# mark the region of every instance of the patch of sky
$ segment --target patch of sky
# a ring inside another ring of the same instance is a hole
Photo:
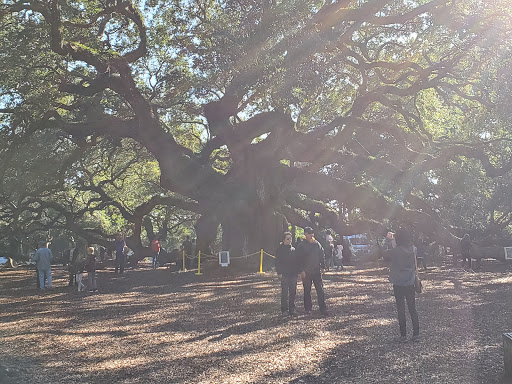
[[[0,108],[10,108],[14,107],[22,102],[23,100],[21,96],[11,91],[7,91],[7,92],[0,95]]]
[[[428,180],[433,184],[437,185],[439,181],[438,177],[431,171],[427,173],[427,176]]]
[[[270,133],[265,133],[257,137],[252,140],[251,144],[256,144],[264,140],[268,137]]]
[[[329,164],[324,166],[323,166],[321,170],[320,169],[320,173],[327,174],[333,173],[332,172],[332,170],[338,165],[336,164]]]
[[[301,112],[301,111],[296,105],[292,104],[290,104],[289,107],[291,113],[291,117],[294,122],[297,123],[298,118]]]

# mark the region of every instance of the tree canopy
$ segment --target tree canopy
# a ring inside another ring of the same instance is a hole
[[[510,125],[511,61],[509,2],[393,0],[284,1],[268,0],[115,1],[11,0],[0,4],[0,174],[0,230],[3,237],[61,227],[99,243],[108,241],[120,228],[129,228],[131,245],[142,249],[147,239],[182,223],[194,223],[200,249],[207,249],[222,228],[223,248],[237,251],[275,248],[281,232],[290,224],[333,229],[342,235],[371,231],[382,232],[399,221],[450,244],[464,229],[504,235],[512,219],[508,189],[512,165]]]

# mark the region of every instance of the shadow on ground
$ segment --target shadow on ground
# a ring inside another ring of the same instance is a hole
[[[33,271],[13,270],[0,272],[0,354],[0,382],[15,383],[342,383],[502,383],[502,364],[501,333],[509,331],[512,293],[510,286],[512,276],[497,263],[483,263],[482,272],[471,274],[452,266],[450,260],[439,260],[438,265],[422,274],[427,291],[418,298],[422,338],[421,343],[396,343],[397,327],[392,291],[387,279],[387,268],[376,262],[357,261],[345,271],[327,273],[324,277],[330,314],[326,319],[316,313],[306,317],[301,309],[302,290],[299,284],[297,303],[300,316],[284,319],[278,310],[279,283],[274,273],[224,277],[172,272],[164,268],[154,270],[144,267],[117,276],[109,269],[98,273],[99,293],[78,293],[67,287],[66,270],[59,268],[54,269],[55,289],[41,295],[36,289]]]

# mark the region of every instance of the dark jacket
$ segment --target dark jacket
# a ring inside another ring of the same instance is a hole
[[[462,254],[468,254],[470,253],[471,245],[471,241],[469,237],[463,237],[460,242],[461,250]]]
[[[124,248],[126,245],[126,243],[124,239],[116,239],[115,242],[116,255],[116,259],[118,259],[124,256]]]
[[[414,285],[416,276],[415,251],[413,245],[406,247],[402,246],[398,246],[390,250],[389,254],[391,258],[390,275],[389,279],[393,285],[402,286],[410,286]]]
[[[303,240],[298,246],[297,251],[296,251],[299,258],[301,267],[300,270],[310,274],[320,273],[321,269],[325,268],[325,259],[324,250],[320,243],[316,240],[311,243],[307,240]]]
[[[87,260],[85,266],[86,271],[89,272],[95,272],[96,270],[96,263],[95,254],[88,254],[87,256]]]
[[[275,264],[277,273],[282,275],[289,276],[297,275],[300,271],[300,262],[298,258],[296,253],[296,249],[290,245],[285,245],[281,243],[278,247],[276,253],[276,257]]]

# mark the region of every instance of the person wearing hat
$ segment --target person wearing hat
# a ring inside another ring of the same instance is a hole
[[[320,243],[313,236],[313,229],[310,227],[305,227],[304,230],[305,240],[300,243],[297,247],[297,252],[300,262],[302,272],[301,274],[304,290],[304,306],[306,314],[310,314],[312,309],[311,289],[313,284],[317,293],[319,309],[323,315],[327,315],[327,309],[325,301],[325,297],[322,278],[322,271],[325,267],[325,257],[324,250]]]

